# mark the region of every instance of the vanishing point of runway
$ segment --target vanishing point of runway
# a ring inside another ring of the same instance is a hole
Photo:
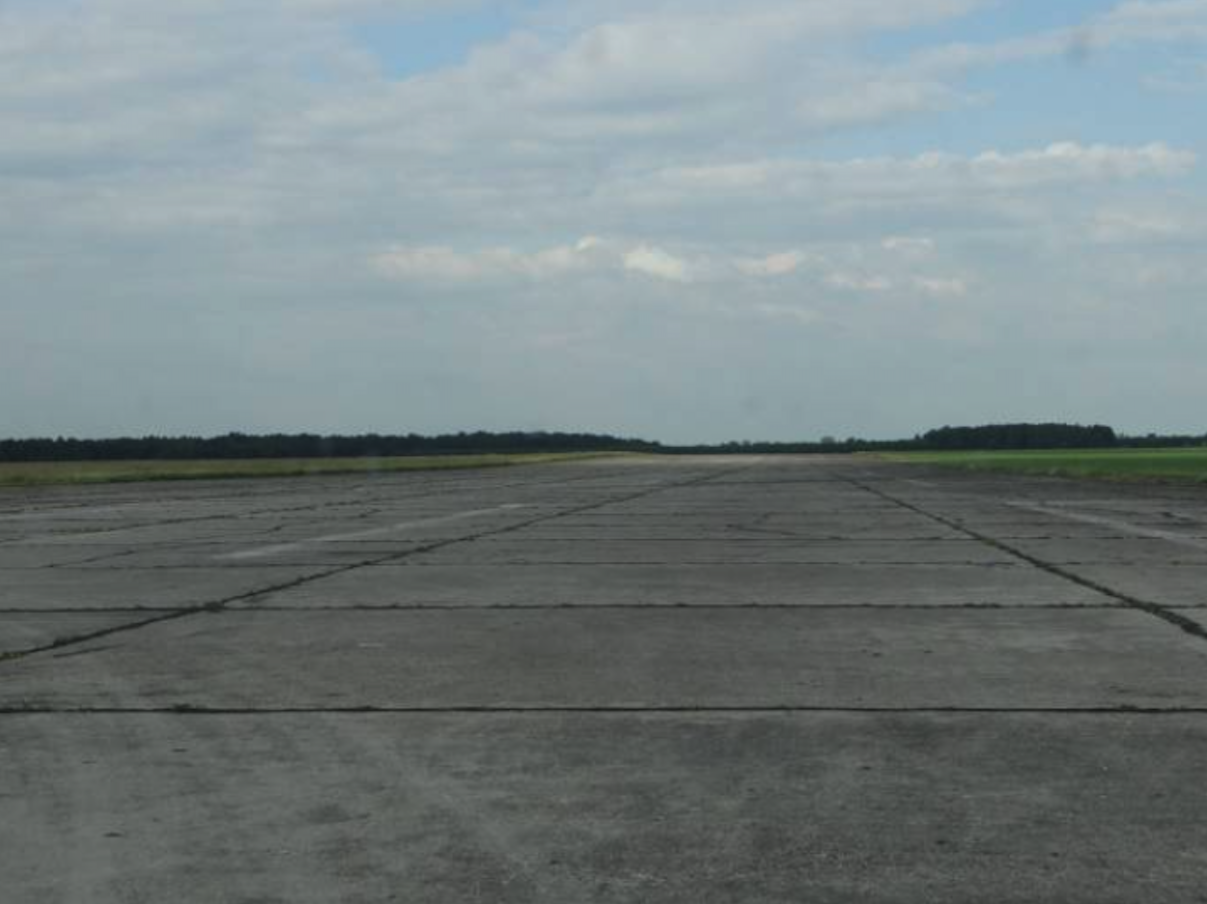
[[[78,902],[525,902],[1166,902],[1207,901],[1207,491],[961,474],[862,458],[632,458],[494,470],[0,491],[0,897],[7,904]]]

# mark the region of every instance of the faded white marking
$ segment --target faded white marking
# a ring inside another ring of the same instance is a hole
[[[507,504],[493,508],[468,511],[446,516],[398,523],[380,528],[356,532],[329,535],[232,553],[223,554],[213,557],[220,560],[243,560],[261,558],[299,551],[312,545],[328,543],[361,540],[385,535],[402,530],[454,522],[527,507],[523,504]]]
[[[1040,504],[1021,501],[1007,502],[1011,507],[1028,510],[1080,522],[1106,527],[1136,536],[1162,540],[1182,546],[1198,550],[1207,550],[1207,541],[1166,530],[1138,525],[1118,519],[1076,512]]]

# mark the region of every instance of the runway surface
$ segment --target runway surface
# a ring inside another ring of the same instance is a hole
[[[623,459],[481,471],[0,491],[0,900],[14,904],[77,902],[491,902],[1207,902],[1207,491],[976,475],[846,457]]]

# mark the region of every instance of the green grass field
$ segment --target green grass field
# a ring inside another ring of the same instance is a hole
[[[1207,447],[1192,448],[975,452],[938,452],[885,454],[882,458],[897,461],[957,467],[970,470],[1003,471],[1038,475],[1140,481],[1170,481],[1207,483]]]
[[[341,458],[159,461],[0,463],[0,487],[113,483],[141,481],[281,477],[481,468],[582,460],[616,453],[567,453],[563,454],[504,454],[370,458]]]

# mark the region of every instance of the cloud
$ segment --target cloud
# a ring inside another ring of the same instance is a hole
[[[1138,332],[1164,330],[1197,361],[1204,229],[1193,120],[1170,112],[1187,94],[1139,118],[1079,123],[1076,143],[1050,128],[1061,121],[1025,80],[1001,79],[1008,117],[968,79],[970,67],[999,65],[1201,35],[1204,3],[1127,3],[1076,28],[926,49],[936,34],[959,33],[957,18],[995,4],[956,0],[570,0],[493,6],[489,24],[444,17],[474,4],[414,0],[0,0],[0,344],[14,377],[0,382],[0,400],[14,431],[45,422],[47,430],[229,427],[233,412],[301,412],[284,428],[351,407],[329,387],[364,386],[361,428],[399,409],[394,385],[424,386],[400,415],[411,428],[468,426],[582,410],[582,392],[615,407],[617,422],[639,410],[658,433],[671,412],[691,411],[677,430],[708,434],[725,408],[682,376],[733,353],[741,363],[740,393],[782,407],[787,431],[800,429],[809,384],[857,388],[811,400],[845,412],[882,397],[892,425],[899,355],[941,361],[953,342],[986,372],[1014,365],[1038,347],[1052,362],[1083,346],[1087,310],[1117,353],[1134,354]],[[510,13],[516,26],[505,37],[452,48],[444,65],[401,78],[387,52],[357,42],[367,25],[405,28],[405,43],[456,42],[460,27],[497,29]],[[80,401],[75,373],[125,374],[142,349],[162,350],[164,379],[131,402],[120,393]],[[969,134],[971,104],[988,149],[974,153],[944,136]],[[1068,84],[1053,92],[1053,105],[1075,95],[1092,109],[1095,88]],[[518,361],[508,336],[534,343],[542,353]],[[496,402],[545,397],[539,411]],[[633,374],[631,386],[604,383],[601,374]],[[215,360],[228,381],[214,402]],[[931,130],[935,110],[951,118]]]
[[[740,258],[734,261],[734,266],[740,273],[750,276],[769,278],[782,277],[795,273],[812,258],[808,253],[801,251],[787,251],[754,258]]]
[[[642,245],[625,254],[623,260],[623,265],[625,270],[673,282],[686,283],[691,281],[690,268],[686,261],[659,248]]]
[[[326,15],[371,14],[415,15],[434,12],[443,13],[467,10],[485,5],[486,0],[274,0],[283,11]]]
[[[109,13],[127,17],[158,15],[195,18],[200,17],[210,20],[226,18],[241,19],[248,17],[274,17],[281,20],[291,17],[315,17],[325,18],[370,15],[374,16],[393,15],[413,16],[422,14],[459,12],[486,5],[490,0],[174,0],[169,5],[157,0],[92,0],[93,4]],[[42,4],[55,4],[62,0],[36,0]],[[30,0],[18,0],[35,5]]]
[[[757,286],[765,292],[788,280],[791,290],[820,303],[826,298],[840,299],[854,294],[903,300],[916,296],[938,299],[964,298],[969,292],[968,277],[937,274],[921,268],[934,258],[935,243],[927,237],[894,237],[876,242],[794,249],[758,255],[741,254],[723,246],[697,246],[687,253],[674,253],[650,243],[588,237],[576,242],[525,253],[508,247],[458,251],[448,247],[396,246],[374,257],[370,263],[378,275],[390,281],[448,288],[478,287],[500,290],[517,281],[557,284],[586,277],[609,280],[634,277],[680,287],[692,286],[694,292],[677,296],[697,307],[703,302],[717,312],[740,317],[742,310],[799,323],[814,323],[824,319],[815,307],[803,307],[797,302],[760,293],[756,303],[744,304],[702,294],[717,288],[738,292],[738,298]]]
[[[505,246],[478,251],[462,252],[443,246],[397,246],[373,257],[370,263],[379,274],[393,279],[429,282],[464,283],[514,278],[521,278],[539,281],[587,271],[600,265],[603,249],[601,240],[594,237],[585,237],[576,244],[559,246],[526,253]]]
[[[940,298],[964,297],[968,292],[968,285],[966,281],[960,278],[944,277],[916,277],[913,282],[914,287],[925,294]]]
[[[339,25],[339,14],[382,7],[411,13],[431,4],[319,0],[236,1],[222,12],[202,0],[166,5],[144,0],[102,0],[84,12],[53,3],[11,16],[0,40],[15,48],[0,79],[0,158],[8,174],[55,178],[61,191],[76,185],[81,209],[105,207],[96,179],[132,175],[121,190],[123,206],[157,210],[156,221],[166,229],[180,183],[210,188],[226,201],[207,216],[217,229],[226,209],[237,223],[339,223],[349,234],[369,232],[387,208],[413,210],[417,244],[437,246],[466,229],[499,233],[519,226],[536,230],[581,231],[575,208],[613,232],[627,224],[628,206],[649,194],[674,194],[676,181],[707,194],[744,188],[796,197],[859,197],[900,184],[972,182],[974,187],[1034,181],[1045,163],[1058,181],[1098,162],[1099,170],[1154,169],[1163,148],[1167,170],[1184,164],[1160,144],[1128,164],[1127,149],[1064,148],[1087,159],[1023,159],[1007,154],[972,161],[951,157],[821,162],[761,159],[753,152],[814,133],[846,129],[962,102],[936,77],[873,63],[826,42],[963,15],[981,4],[936,0],[913,4],[868,0],[850,3],[786,2],[585,5],[583,28],[566,33],[537,28],[479,48],[461,65],[396,82],[381,76]],[[182,224],[193,229],[199,218],[182,213]],[[31,112],[61,106],[61,116]]]
[[[916,0],[908,5],[891,0],[851,0],[838,4],[825,0],[746,0],[739,8],[730,0],[560,0],[557,4],[534,16],[536,22],[552,20],[558,25],[586,28],[602,20],[624,22],[685,22],[749,20],[765,31],[798,33],[806,29],[820,41],[860,35],[870,31],[897,30],[962,16],[992,4],[993,0]]]
[[[587,237],[572,245],[558,246],[531,252],[502,247],[476,251],[459,251],[443,246],[396,246],[374,257],[370,262],[377,273],[388,278],[406,281],[457,283],[486,282],[520,278],[539,282],[595,272],[630,273],[675,283],[687,283],[693,279],[691,263],[658,247],[646,244],[628,246],[594,237]]]
[[[929,256],[935,249],[935,242],[932,238],[921,236],[890,236],[881,241],[881,245],[885,250],[897,253],[905,257],[918,258]]]
[[[588,236],[573,244],[564,244],[534,251],[522,251],[508,246],[474,250],[456,250],[449,246],[395,245],[371,257],[369,266],[380,276],[393,281],[454,285],[497,283],[519,280],[543,282],[586,276],[616,276],[631,275],[674,284],[713,283],[742,279],[775,279],[795,275],[806,263],[819,260],[815,252],[792,250],[751,257],[714,247],[696,249],[692,254],[679,254],[647,242],[625,241]]]
[[[442,246],[422,246],[418,247],[396,247],[375,257],[372,262],[376,270],[385,276],[403,280],[458,282],[481,280],[493,272],[513,272],[511,264],[514,259],[514,252],[504,251],[461,254],[451,248]]]
[[[840,4],[795,0],[754,0],[744,4],[680,3],[580,5],[578,29],[564,25],[574,13],[557,6],[558,26],[517,31],[502,41],[477,47],[463,64],[390,85],[368,85],[360,95],[334,98],[329,106],[313,111],[312,123],[330,122],[362,145],[398,152],[430,151],[452,154],[470,145],[509,165],[523,165],[543,155],[574,152],[593,166],[618,165],[647,153],[679,155],[701,146],[734,147],[863,127],[904,115],[949,107],[959,96],[945,85],[857,58],[839,48],[860,35],[958,16],[983,4],[975,0],[922,0],[909,4],[878,0],[852,0]]]
[[[1147,41],[1166,42],[1207,38],[1207,2],[1200,0],[1130,0],[1119,5],[1086,27],[1092,42],[1098,44]]]
[[[833,272],[826,277],[825,282],[829,287],[844,292],[878,295],[893,293],[900,295],[911,291],[935,298],[955,298],[965,296],[968,292],[968,282],[960,277],[902,276],[899,280],[884,274],[865,274],[845,272]]]
[[[800,326],[812,326],[824,320],[824,315],[814,309],[787,304],[759,303],[748,308],[759,316],[774,320],[785,321]]]
[[[846,160],[778,159],[672,167],[635,175],[625,175],[597,189],[600,195],[623,202],[647,217],[671,211],[724,210],[724,215],[696,214],[702,228],[728,229],[732,224],[763,221],[772,216],[781,224],[791,223],[814,229],[820,222],[849,220],[857,215],[864,222],[875,208],[912,212],[918,226],[949,221],[954,213],[966,218],[981,215],[1031,219],[1049,217],[1053,189],[1100,190],[1101,186],[1147,179],[1174,179],[1190,174],[1198,161],[1195,153],[1158,143],[1129,147],[1060,142],[1038,149],[1009,152],[994,150],[968,157],[935,151],[908,158],[867,158]],[[904,256],[920,256],[931,250],[924,241],[891,240],[884,247]]]
[[[1087,146],[1072,142],[1059,142],[1040,150],[1008,154],[992,151],[979,155],[970,162],[971,175],[976,179],[999,184],[1022,185],[1061,181],[1128,179],[1144,177],[1176,177],[1188,174],[1196,166],[1197,154],[1188,150],[1177,150],[1159,142],[1137,147],[1121,147],[1098,144]]]
[[[1120,208],[1099,210],[1092,218],[1090,234],[1094,241],[1104,244],[1117,245],[1131,245],[1190,240],[1202,234],[1202,224],[1193,222],[1191,218],[1179,212],[1150,205],[1142,208]]]
[[[1035,59],[1062,57],[1075,64],[1084,64],[1093,60],[1096,55],[1116,47],[1149,43],[1183,43],[1207,39],[1207,3],[1202,0],[1128,0],[1076,26],[983,43],[957,43],[928,48],[914,55],[908,67],[920,77],[943,78],[972,67],[989,67]]]
[[[922,79],[905,72],[894,74],[869,73],[864,79],[844,80],[828,89],[807,95],[796,106],[795,113],[802,123],[816,130],[825,131],[882,122],[902,116],[956,107],[966,102],[963,96],[949,86],[934,80]]]
[[[1161,71],[1147,74],[1140,79],[1144,86],[1153,90],[1177,94],[1201,94],[1207,91],[1207,62],[1195,59],[1182,59],[1173,61],[1171,65]]]
[[[893,290],[894,284],[892,280],[885,276],[835,272],[826,277],[826,284],[835,289],[864,293],[884,293]]]
[[[915,190],[919,185],[959,183],[969,187],[1026,187],[1052,183],[1181,176],[1191,171],[1198,160],[1194,151],[1173,149],[1162,143],[1126,147],[1059,142],[1040,149],[1012,153],[990,150],[968,158],[936,151],[909,158],[869,158],[840,161],[795,160],[767,160],[742,163],[670,168],[654,174],[654,181],[673,189],[742,193],[747,192],[802,192],[834,185],[841,189],[867,192]]]

